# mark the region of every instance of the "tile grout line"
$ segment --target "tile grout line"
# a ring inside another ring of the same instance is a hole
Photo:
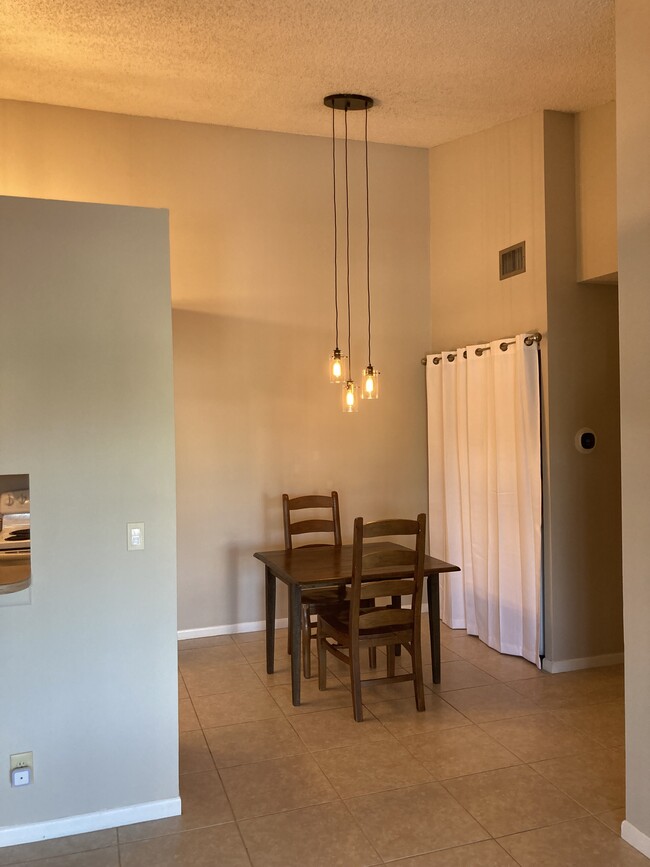
[[[553,786],[566,797],[576,803],[579,807],[587,812],[589,816],[596,817],[596,813],[591,810],[566,791],[559,785],[543,775],[534,765],[540,762],[535,762],[533,763],[526,763],[528,767],[538,775],[542,779]],[[574,758],[578,756],[568,756],[557,759],[541,760],[544,761],[555,761],[560,760],[563,758]],[[597,752],[611,752],[604,748],[602,748]],[[624,805],[612,808],[610,809],[621,809]],[[598,811],[602,813],[606,811]]]

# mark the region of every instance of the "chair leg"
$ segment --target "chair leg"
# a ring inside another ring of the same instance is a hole
[[[354,719],[358,722],[363,721],[363,712],[361,696],[361,679],[359,650],[358,646],[355,648],[349,647],[351,685]]]
[[[421,645],[419,641],[414,640],[412,646],[412,660],[414,680],[414,688],[416,705],[417,711],[425,711],[425,699],[423,681],[423,670],[421,650]]]
[[[318,672],[319,690],[325,690],[327,687],[327,652],[325,647],[326,639],[318,629],[317,634],[318,666]]]
[[[301,611],[302,651],[303,667],[304,677],[308,679],[311,677],[311,656],[310,652],[311,634],[311,619],[308,606],[303,605]]]
[[[395,646],[391,645],[387,647],[387,677],[395,677]]]
[[[377,669],[377,653],[375,647],[368,648],[369,664],[369,669]],[[361,606],[365,608],[372,607],[376,600],[371,599],[361,600]]]

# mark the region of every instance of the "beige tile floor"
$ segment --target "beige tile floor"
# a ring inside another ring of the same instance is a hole
[[[619,831],[624,812],[624,716],[622,667],[550,676],[519,658],[501,656],[472,637],[443,627],[442,684],[433,687],[429,657],[424,672],[429,680],[426,713],[416,713],[411,683],[364,688],[365,723],[353,722],[345,665],[332,661],[327,693],[319,692],[315,679],[303,683],[303,706],[292,708],[285,632],[277,634],[277,673],[266,675],[263,633],[182,642],[179,649],[181,817],[0,850],[0,866],[29,863],[46,867],[299,867],[365,867],[387,863],[402,867],[632,867],[650,862],[620,839]]]

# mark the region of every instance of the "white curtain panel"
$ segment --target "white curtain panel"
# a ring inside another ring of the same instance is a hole
[[[461,348],[454,353],[427,357],[427,390],[429,458],[429,518],[431,554],[461,567],[461,572],[441,576],[441,618],[450,628],[463,628],[500,652],[521,656],[539,665],[541,554],[541,477],[540,410],[537,343],[527,346],[522,333],[503,351],[499,345],[505,341],[494,341],[478,356],[475,345]]]

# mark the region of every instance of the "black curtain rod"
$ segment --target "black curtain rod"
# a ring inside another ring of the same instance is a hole
[[[433,364],[440,364],[441,356],[446,355],[448,361],[453,361],[456,357],[457,352],[453,351],[448,353],[439,352],[434,354],[432,361]],[[524,343],[529,346],[535,343],[539,344],[543,336],[538,332],[532,332],[524,338]],[[490,346],[487,344],[483,346],[478,346],[475,350],[475,354],[480,357],[485,352],[490,351]],[[513,339],[500,342],[500,350],[507,351],[508,346],[514,344],[516,340]],[[427,361],[426,357],[421,359],[421,364],[426,365]],[[467,358],[466,349],[463,353],[463,357]]]

